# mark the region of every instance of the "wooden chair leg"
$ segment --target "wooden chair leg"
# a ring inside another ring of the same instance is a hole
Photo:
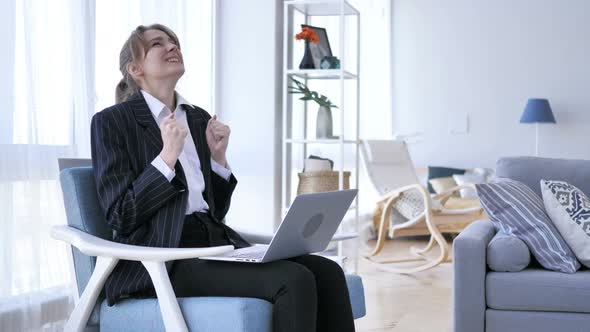
[[[434,223],[432,213],[431,211],[427,211],[425,220],[430,233],[432,238],[433,237],[439,246],[441,250],[440,257],[441,264],[447,257],[450,251],[450,249],[445,239],[442,234]]]
[[[431,259],[425,256],[412,257],[393,259],[377,260],[372,257],[365,257],[367,261],[375,265],[377,269],[382,271],[403,274],[411,274],[423,271],[437,266],[444,262],[448,254],[448,246],[445,242],[442,247],[433,235],[432,247],[435,244],[439,245],[441,249],[439,255],[435,259]],[[392,266],[389,264],[412,262],[423,261],[424,263],[414,266],[405,268]]]
[[[378,231],[377,242],[374,249],[369,253],[365,256],[374,256],[378,254],[384,247],[387,230],[387,226],[390,219],[393,205],[398,196],[396,195],[389,199],[385,205],[385,209],[382,211],[381,218]]]
[[[376,264],[378,269],[389,272],[404,274],[411,274],[429,269],[441,264],[446,260],[450,250],[448,245],[442,234],[436,226],[433,220],[429,197],[426,197],[427,193],[423,193],[425,202],[425,211],[424,220],[431,235],[429,242],[425,248],[411,250],[418,257],[386,260],[375,260],[372,256],[376,255],[383,249],[385,237],[385,222],[389,220],[393,203],[388,201],[382,214],[377,243],[375,249],[372,253],[365,257],[370,262]],[[415,266],[406,268],[383,265],[386,264],[419,261],[421,260],[425,263]],[[440,254],[434,259],[429,258],[425,254],[434,248],[435,244],[440,248]],[[394,231],[392,228],[392,237]]]
[[[426,247],[420,248],[414,246],[410,248],[410,250],[413,254],[417,256],[424,257],[426,253],[433,249],[436,242],[434,236],[431,235],[428,243]]]

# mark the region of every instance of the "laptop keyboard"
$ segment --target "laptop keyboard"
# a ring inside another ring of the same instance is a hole
[[[264,255],[265,251],[264,250],[262,251],[258,251],[243,253],[235,253],[230,257],[239,258],[244,258],[257,259],[261,259]]]
[[[254,259],[262,259],[268,247],[266,246],[253,246],[255,247],[251,247],[240,249],[238,249],[232,252],[226,254],[227,257],[239,258]]]

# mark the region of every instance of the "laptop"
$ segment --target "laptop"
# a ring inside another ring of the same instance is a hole
[[[254,263],[264,263],[322,251],[325,250],[334,235],[357,193],[357,189],[318,193],[304,194],[297,196],[272,239],[269,245],[256,245],[231,251],[215,256],[199,257],[200,259]]]

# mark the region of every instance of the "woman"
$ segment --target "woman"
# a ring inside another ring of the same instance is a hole
[[[226,154],[230,133],[229,127],[199,108],[190,104],[174,90],[185,69],[178,39],[169,28],[155,23],[150,26],[139,26],[124,44],[120,56],[120,69],[123,77],[116,90],[117,104],[98,113],[92,118],[92,156],[99,199],[114,234],[114,241],[128,244],[161,247],[205,247],[231,244],[238,248],[250,245],[222,221],[228,210],[231,196],[237,182],[227,164]],[[330,260],[313,254],[265,264],[252,264],[189,259],[168,263],[167,268],[177,297],[206,296],[228,296],[261,298],[273,303],[273,331],[354,331],[352,312],[344,275],[340,267]],[[139,262],[120,261],[105,284],[108,305],[112,305],[123,297],[154,297],[155,293],[147,271]]]

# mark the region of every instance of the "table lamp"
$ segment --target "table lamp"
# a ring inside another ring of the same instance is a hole
[[[548,100],[546,99],[534,98],[530,98],[527,102],[526,106],[520,120],[520,123],[535,123],[535,155],[538,156],[538,129],[539,123],[556,123],[553,113]]]

